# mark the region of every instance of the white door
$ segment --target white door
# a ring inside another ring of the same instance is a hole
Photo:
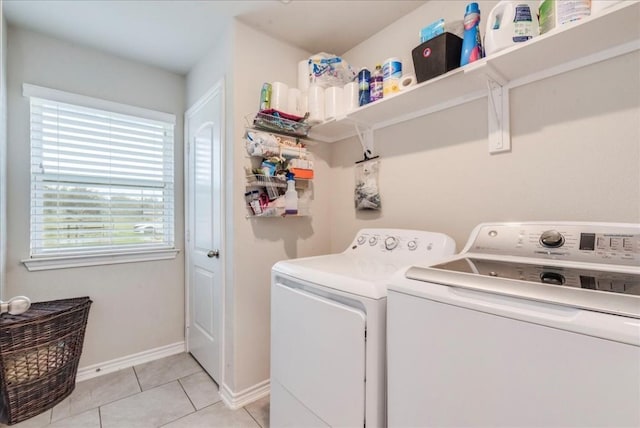
[[[222,230],[222,173],[224,102],[223,81],[219,81],[205,96],[186,112],[185,125],[187,142],[186,167],[185,173],[187,186],[186,193],[187,220],[186,225],[187,252],[186,256],[187,306],[187,347],[190,352],[215,381],[221,383],[223,288],[223,276],[222,271],[224,254],[220,252],[223,243]]]

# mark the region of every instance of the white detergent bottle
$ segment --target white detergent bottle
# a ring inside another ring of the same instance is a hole
[[[522,42],[526,42],[539,34],[539,25],[537,13],[538,1],[518,1],[502,0],[491,11],[488,17],[484,43],[486,56]]]
[[[541,0],[538,11],[540,30],[540,34],[544,34],[547,32],[567,23],[579,20],[591,14],[592,0]]]
[[[298,213],[298,197],[297,192],[295,189],[295,180],[291,179],[287,181],[287,190],[285,194],[285,215],[293,215]]]

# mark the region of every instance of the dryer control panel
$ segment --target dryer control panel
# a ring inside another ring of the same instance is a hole
[[[346,251],[362,256],[373,255],[380,258],[380,254],[386,254],[390,257],[401,259],[408,264],[421,262],[426,259],[435,259],[454,254],[455,250],[455,243],[451,237],[441,233],[404,229],[362,229],[356,235],[355,239]]]
[[[545,222],[530,223],[512,223],[482,224],[476,227],[464,251],[481,254],[502,255],[606,264],[640,266],[640,224]]]

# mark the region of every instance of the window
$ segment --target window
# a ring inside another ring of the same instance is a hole
[[[163,113],[156,113],[164,120],[150,119],[149,111],[25,84],[24,94],[30,96],[31,140],[31,257],[119,254],[174,249],[174,116]],[[94,109],[94,105],[102,105],[119,109]],[[121,110],[130,110],[145,115],[123,114]],[[78,103],[64,102],[79,99]]]

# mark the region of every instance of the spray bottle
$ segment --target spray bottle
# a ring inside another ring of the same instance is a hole
[[[285,214],[289,215],[293,215],[298,213],[298,197],[297,192],[295,189],[295,182],[294,177],[292,173],[287,173],[287,190],[285,194]]]
[[[472,2],[467,5],[464,20],[464,33],[460,65],[462,66],[480,59],[484,56],[482,48],[481,37],[479,29],[480,19],[480,11],[478,3]]]

